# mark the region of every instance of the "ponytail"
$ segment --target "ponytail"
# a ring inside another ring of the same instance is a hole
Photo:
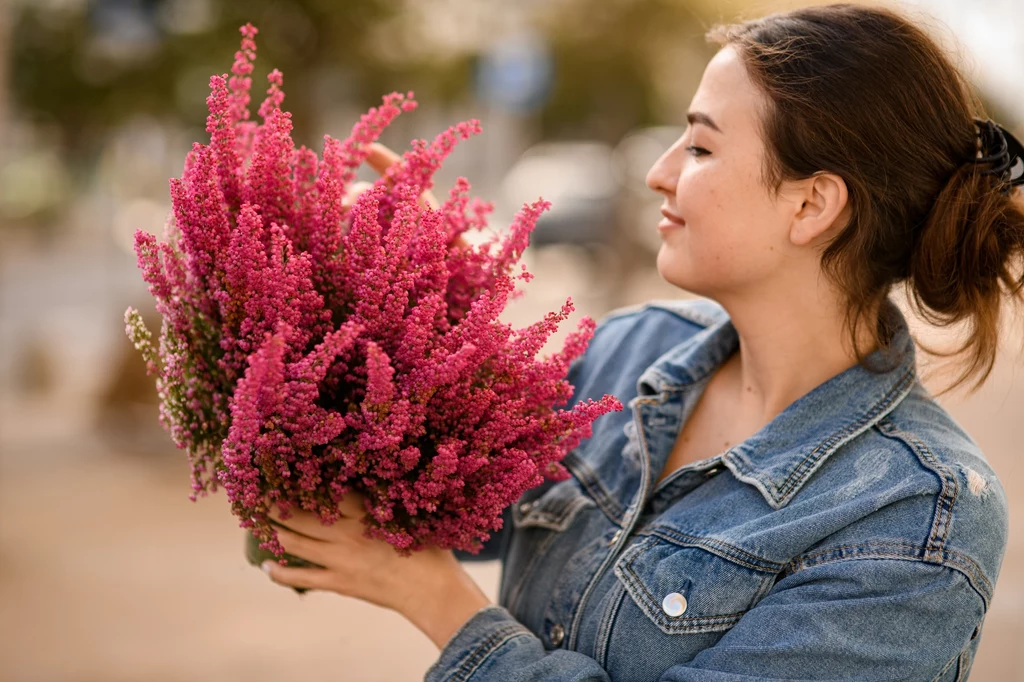
[[[966,367],[951,388],[959,385],[976,373],[982,373],[974,388],[979,387],[989,375],[994,364],[999,340],[1000,313],[1004,296],[1019,297],[1024,281],[1019,269],[1024,253],[1024,209],[1019,191],[1004,192],[998,180],[978,165],[968,161],[957,168],[937,196],[913,247],[909,267],[910,289],[916,309],[927,322],[942,327],[968,320],[970,332],[965,342],[953,351],[941,352],[917,342],[927,352],[940,357],[969,353]]]

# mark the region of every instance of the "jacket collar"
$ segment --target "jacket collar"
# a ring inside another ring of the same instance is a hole
[[[753,436],[727,451],[722,460],[737,478],[755,486],[774,509],[784,507],[832,452],[878,422],[909,394],[917,380],[915,346],[904,316],[888,298],[883,308],[885,325],[892,335],[891,343],[867,356],[866,362],[875,372],[856,364],[819,385],[793,403]],[[739,347],[739,337],[725,309],[719,305],[713,323],[664,354],[645,370],[636,383],[638,396],[668,394],[708,378]]]

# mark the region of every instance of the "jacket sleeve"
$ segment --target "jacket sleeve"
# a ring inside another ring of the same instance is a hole
[[[566,650],[546,651],[540,639],[513,617],[509,611],[500,605],[493,604],[478,611],[454,634],[441,652],[439,658],[427,671],[424,682],[521,682],[527,681],[566,682],[610,682],[610,678],[594,659],[578,653]]]
[[[916,560],[873,558],[840,560],[808,567],[785,577],[714,646],[704,650],[688,662],[667,669],[656,681],[617,677],[615,682],[748,682],[774,680],[942,681],[955,679],[960,665],[970,666],[960,655],[975,650],[986,603],[961,571]],[[613,681],[607,672],[586,655],[566,650],[545,650],[542,641],[501,606],[491,605],[479,611],[453,635],[425,677],[425,682],[568,682]]]

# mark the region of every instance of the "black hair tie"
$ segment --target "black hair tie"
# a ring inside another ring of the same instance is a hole
[[[981,145],[981,156],[969,159],[969,162],[977,164],[992,164],[989,168],[982,171],[982,175],[996,175],[1001,184],[1000,191],[1008,195],[1014,187],[1024,184],[1024,145],[1003,127],[991,120],[977,118],[973,119],[978,128]],[[1014,168],[1022,161],[1022,170],[1014,176]]]

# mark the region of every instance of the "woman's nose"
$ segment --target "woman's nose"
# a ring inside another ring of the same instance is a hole
[[[667,161],[670,150],[668,150],[654,163],[648,172],[645,179],[647,187],[653,191],[661,193],[665,192],[672,193],[676,183],[670,171],[671,166]]]

